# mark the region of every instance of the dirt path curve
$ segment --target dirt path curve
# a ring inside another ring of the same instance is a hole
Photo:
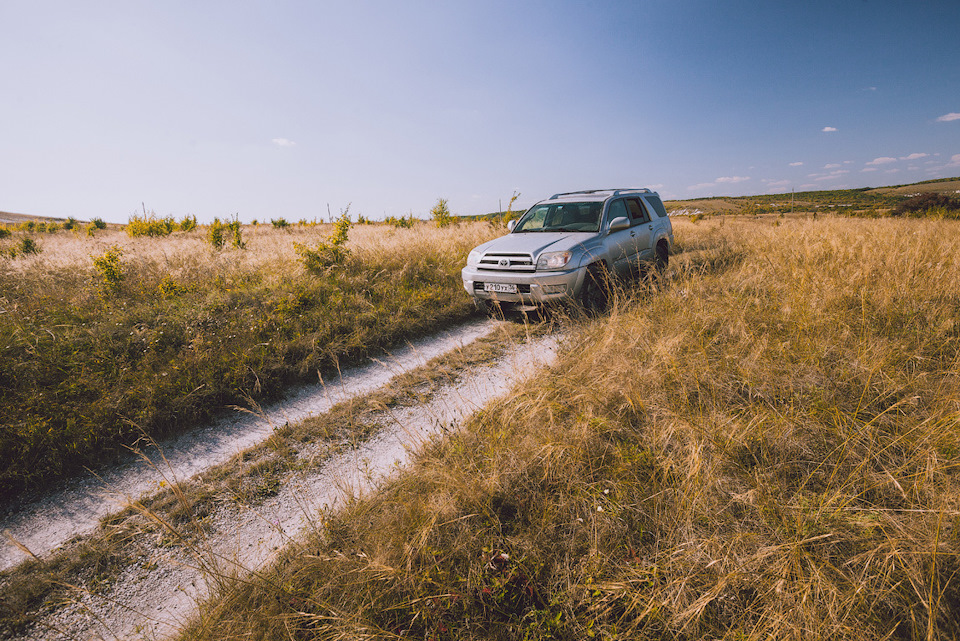
[[[469,369],[421,405],[402,408],[386,413],[383,427],[373,439],[328,461],[320,468],[299,472],[287,480],[278,494],[254,507],[224,503],[214,512],[206,541],[192,550],[144,541],[141,560],[128,566],[105,590],[77,594],[75,602],[50,612],[27,639],[158,639],[174,634],[197,609],[197,603],[214,589],[212,573],[199,570],[199,565],[213,566],[225,576],[246,574],[267,563],[275,552],[287,541],[316,526],[318,516],[323,509],[335,509],[343,500],[365,493],[406,462],[429,440],[456,427],[464,418],[556,359],[558,338],[550,335],[515,344],[494,363]],[[355,379],[345,376],[338,394],[331,385],[321,394],[327,407],[349,395],[370,391],[409,367],[402,366],[396,353],[388,367],[380,366],[381,372]],[[451,332],[442,340],[450,348],[492,332],[497,324],[486,320]],[[421,364],[444,351],[433,343],[429,352],[422,346],[415,346],[413,363]],[[322,403],[306,411],[305,391],[297,397],[303,402],[301,417],[321,411]],[[285,404],[277,416],[294,421],[293,409]],[[241,447],[234,443],[224,456],[232,455]],[[271,428],[259,425],[261,439]],[[155,470],[146,487],[157,481]],[[366,380],[356,388],[350,381]]]
[[[394,376],[422,365],[432,358],[491,333],[497,324],[490,320],[475,320],[400,348],[323,385],[317,384],[300,387],[292,391],[284,401],[264,408],[268,421],[245,413],[229,415],[207,426],[159,444],[167,461],[163,466],[176,478],[186,478],[225,461],[238,452],[262,440],[270,433],[272,426],[301,420],[312,414],[322,413],[341,400],[366,393],[384,384]],[[152,463],[132,457],[129,461],[97,476],[88,473],[70,482],[68,486],[14,512],[0,516],[0,532],[7,532],[34,554],[42,556],[74,537],[93,531],[102,517],[118,510],[127,500],[157,488],[159,477]],[[26,558],[23,552],[3,538],[0,544],[0,570],[11,567]]]

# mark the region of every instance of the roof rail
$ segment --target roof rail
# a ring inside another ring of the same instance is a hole
[[[622,188],[620,189],[603,189],[583,190],[553,194],[549,199],[557,199],[558,197],[582,194],[587,195],[602,192],[612,192],[613,197],[625,193],[630,192],[653,193],[649,188]]]

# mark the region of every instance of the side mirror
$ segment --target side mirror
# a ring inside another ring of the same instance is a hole
[[[629,220],[625,217],[617,217],[611,221],[609,228],[610,233],[617,232],[629,228],[630,226]]]
[[[512,220],[508,221],[507,226],[508,231],[512,232],[516,226],[517,224],[517,220],[515,219],[510,219]]]

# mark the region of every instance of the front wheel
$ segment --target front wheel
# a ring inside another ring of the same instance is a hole
[[[596,267],[587,269],[579,295],[579,302],[584,311],[589,315],[601,312],[606,308],[608,301],[608,294],[606,284],[606,280],[602,269]]]

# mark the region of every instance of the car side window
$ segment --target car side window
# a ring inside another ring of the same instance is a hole
[[[608,224],[619,217],[629,217],[625,203],[623,199],[619,199],[610,203],[608,214]]]
[[[650,222],[650,217],[645,208],[639,199],[632,198],[627,201],[630,212],[630,217],[632,224],[640,224]]]

